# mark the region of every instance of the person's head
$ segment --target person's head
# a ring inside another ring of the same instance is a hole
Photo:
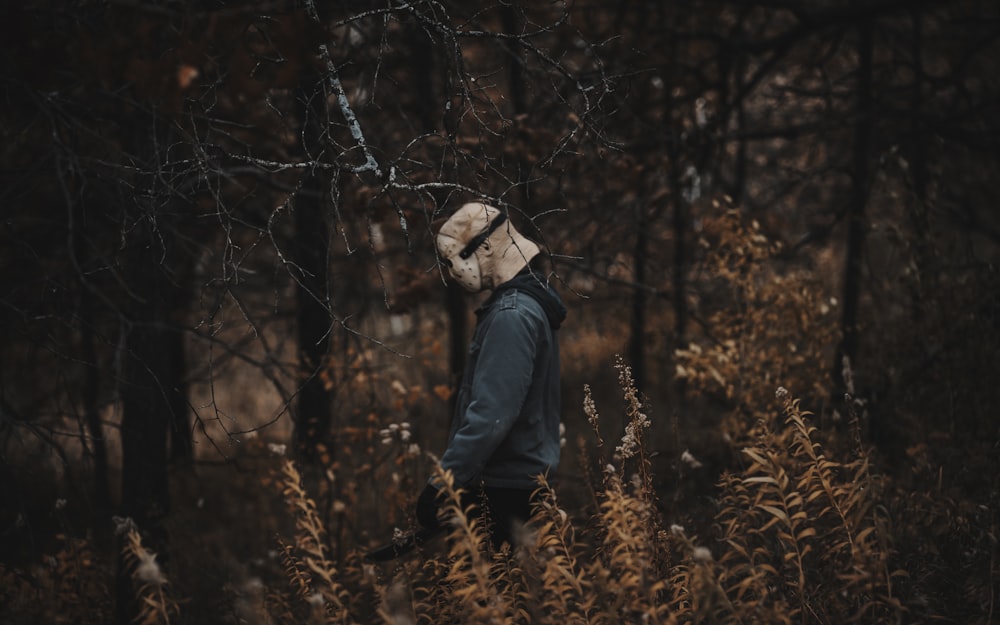
[[[462,206],[443,224],[437,234],[436,243],[439,256],[452,278],[468,291],[475,292],[494,288],[512,278],[540,253],[539,247],[516,230],[503,212],[496,208],[480,202],[472,202]]]

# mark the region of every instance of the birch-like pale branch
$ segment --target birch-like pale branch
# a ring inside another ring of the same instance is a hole
[[[368,145],[359,121],[354,113],[340,79],[328,47],[325,43],[319,45],[320,55],[326,66],[329,85],[336,97],[339,107],[353,138],[365,157],[365,163],[360,166],[346,168],[353,173],[372,172],[381,179],[383,175],[381,168],[372,153]],[[314,0],[306,0],[306,5],[310,18],[321,24]]]

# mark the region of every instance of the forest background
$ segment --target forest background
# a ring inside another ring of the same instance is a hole
[[[509,622],[617,622],[994,622],[998,582],[1000,303],[1000,11],[995,2],[894,0],[601,1],[72,2],[35,1],[12,5],[2,25],[0,332],[0,622],[476,622],[487,607]],[[547,250],[570,315],[562,331],[565,440],[552,519],[537,536],[561,527],[566,565],[533,586],[527,560],[494,553],[489,576],[455,579],[476,557],[440,550],[384,566],[363,565],[361,553],[411,525],[412,503],[443,445],[477,300],[446,284],[433,255],[431,223],[478,197],[500,207]],[[489,590],[493,599],[465,602],[464,584]]]

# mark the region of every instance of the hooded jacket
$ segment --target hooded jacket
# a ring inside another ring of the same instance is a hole
[[[454,474],[456,486],[468,488],[480,480],[487,486],[533,490],[537,488],[536,475],[554,473],[560,457],[560,368],[557,330],[566,316],[566,309],[557,293],[543,281],[540,275],[527,268],[512,279],[498,286],[476,312],[478,318],[458,396],[447,448],[440,463]]]

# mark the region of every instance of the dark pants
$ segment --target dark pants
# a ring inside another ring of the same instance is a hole
[[[514,536],[515,528],[525,523],[531,517],[532,490],[484,486],[483,491],[490,524],[492,546],[498,550],[504,542],[508,542],[512,547],[516,546]]]

